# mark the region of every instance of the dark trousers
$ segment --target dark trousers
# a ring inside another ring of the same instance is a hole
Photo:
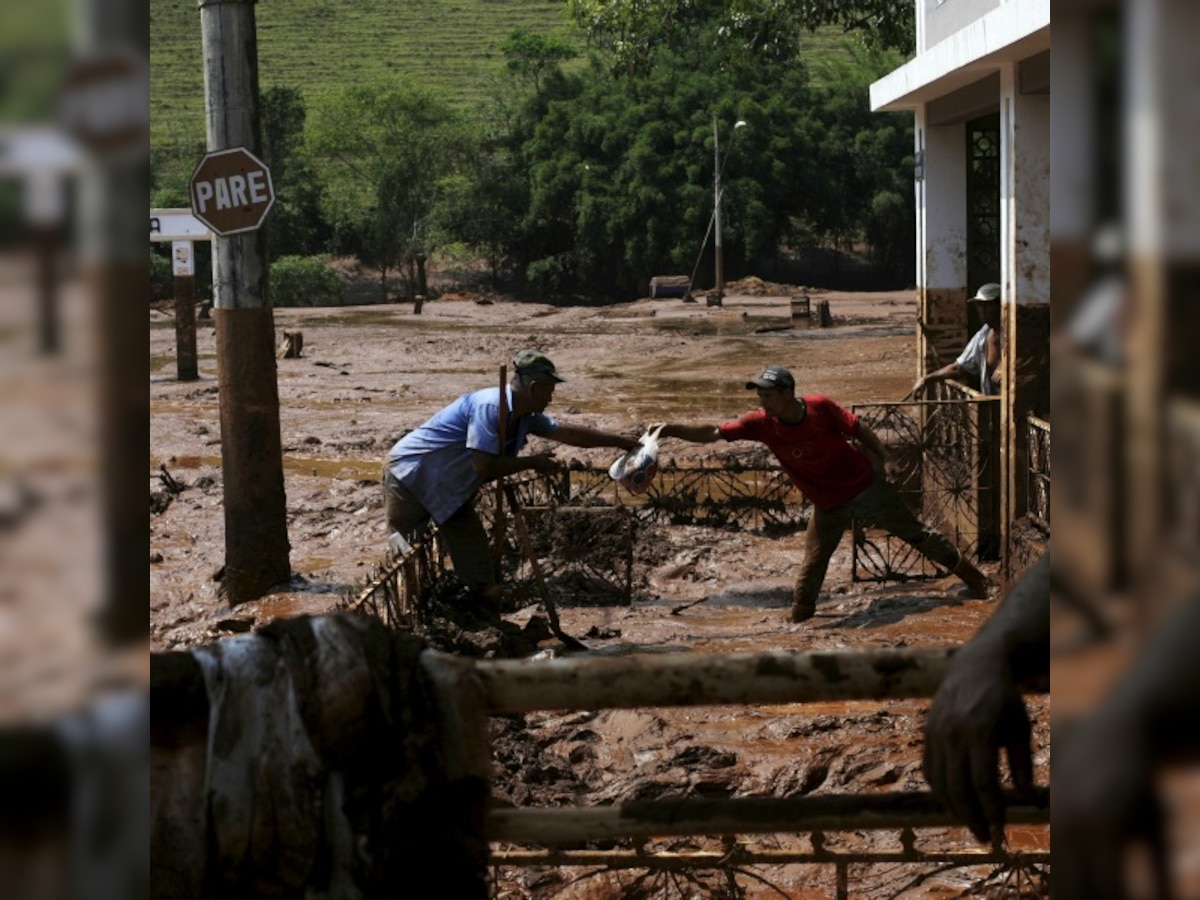
[[[961,576],[965,565],[981,579],[981,575],[966,561],[959,550],[947,537],[918,519],[905,503],[896,489],[878,476],[872,484],[850,500],[831,510],[814,509],[807,528],[805,557],[794,590],[794,610],[811,612],[814,608],[832,556],[852,520],[856,519],[869,526],[882,528],[911,545],[926,557]]]
[[[437,528],[449,551],[455,574],[472,591],[486,593],[495,585],[494,566],[487,534],[475,510],[473,500],[469,500]],[[428,522],[431,516],[411,490],[393,476],[385,467],[383,478],[386,520],[390,529],[409,539]]]

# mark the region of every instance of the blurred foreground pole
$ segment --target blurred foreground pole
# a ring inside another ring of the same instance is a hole
[[[1129,241],[1129,271],[1134,297],[1127,324],[1129,370],[1127,447],[1129,470],[1128,552],[1132,577],[1144,576],[1157,560],[1175,489],[1166,478],[1168,397],[1198,395],[1200,384],[1193,355],[1200,326],[1200,213],[1200,129],[1195,113],[1197,92],[1194,36],[1200,24],[1200,6],[1192,0],[1141,0],[1126,5],[1128,35],[1127,142],[1130,154],[1125,193]]]
[[[145,459],[148,404],[146,390],[145,305],[148,301],[149,269],[143,208],[149,189],[149,169],[146,148],[148,73],[149,38],[144,6],[133,0],[78,0],[74,7],[76,18],[74,49],[79,74],[71,88],[74,101],[68,114],[69,126],[90,150],[79,179],[78,194],[80,259],[89,294],[93,298],[97,336],[102,508],[106,580],[100,624],[108,639],[120,644],[147,639],[149,626],[144,590],[148,525],[139,498],[145,490],[144,473],[137,461]],[[98,69],[91,60],[133,59],[129,66]],[[90,100],[99,93],[109,101],[100,105]]]
[[[260,229],[226,237],[214,236],[213,254],[214,318],[216,323],[225,521],[224,591],[231,605],[261,597],[269,588],[289,578],[290,568],[274,348],[273,316],[268,294],[268,268],[265,231]],[[243,147],[256,155],[260,154],[260,133],[256,27],[254,0],[199,0],[203,47],[208,152]]]

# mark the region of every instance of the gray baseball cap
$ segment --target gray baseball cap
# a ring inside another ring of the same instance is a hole
[[[981,286],[973,297],[969,298],[968,302],[983,301],[999,301],[1001,298],[1001,285],[997,283],[988,283]]]
[[[558,374],[554,364],[544,353],[531,349],[526,349],[518,352],[514,357],[512,363],[515,371],[520,375],[536,375],[541,374],[548,375],[558,382],[564,382],[565,378]]]
[[[795,380],[789,370],[782,366],[768,366],[759,376],[745,383],[746,390],[764,389],[795,388]]]

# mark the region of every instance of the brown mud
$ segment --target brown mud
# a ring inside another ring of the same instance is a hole
[[[186,647],[257,627],[279,617],[330,611],[385,553],[380,474],[383,455],[396,439],[462,392],[496,384],[499,367],[527,345],[546,350],[566,376],[548,412],[565,421],[635,435],[649,423],[667,420],[717,423],[754,407],[743,381],[769,363],[787,365],[804,393],[823,393],[843,404],[902,399],[916,378],[914,293],[847,294],[811,291],[811,298],[829,300],[834,327],[791,327],[789,297],[800,289],[750,280],[730,286],[722,309],[678,300],[647,300],[601,307],[452,294],[426,304],[420,316],[404,305],[275,310],[275,329],[304,332],[304,355],[277,361],[292,581],[260,600],[230,609],[219,594],[224,534],[215,345],[211,326],[198,327],[199,381],[176,381],[171,310],[150,311],[150,613],[152,650]],[[758,796],[920,790],[921,727],[926,701],[751,707],[548,712],[494,720],[495,795],[498,802],[532,806],[593,805],[652,798]],[[964,641],[995,608],[992,602],[971,600],[953,578],[891,586],[851,581],[849,539],[835,553],[815,619],[796,625],[787,620],[791,588],[803,551],[803,536],[689,526],[658,526],[640,531],[634,562],[635,601],[630,605],[560,603],[561,627],[597,653],[751,651],[940,646]],[[497,871],[496,897],[728,896],[817,898],[835,895],[832,866],[753,867],[752,875],[649,876],[637,871],[588,876],[591,870],[503,867]],[[852,869],[852,897],[944,897],[965,895],[990,872],[986,866],[952,870],[918,881],[936,867],[893,864]],[[504,628],[472,634],[444,621],[432,637],[441,645],[475,655],[553,654],[561,650],[531,606],[509,612]],[[666,441],[661,450],[663,462],[752,458],[755,448]],[[1049,782],[1049,698],[1032,698],[1037,782]],[[828,848],[898,848],[898,835],[871,831],[828,836]],[[919,831],[918,846],[978,850],[965,829]],[[1012,849],[1048,849],[1048,828],[1012,827],[1007,838]],[[780,834],[743,839],[754,848],[807,849],[808,836]],[[617,452],[559,447],[558,457],[607,467]],[[652,849],[714,848],[720,840],[651,841]]]

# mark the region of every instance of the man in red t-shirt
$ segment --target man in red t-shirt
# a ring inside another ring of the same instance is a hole
[[[762,408],[719,426],[667,424],[659,435],[703,444],[721,440],[753,440],[767,445],[814,508],[807,531],[806,552],[793,595],[792,621],[801,622],[814,615],[816,602],[832,555],[853,518],[889,531],[962,579],[975,597],[987,598],[990,581],[942,534],[919,520],[888,481],[877,474],[876,467],[891,476],[894,464],[881,440],[855,415],[821,394],[796,397],[794,376],[783,366],[771,366],[745,385],[748,390],[756,390]]]

